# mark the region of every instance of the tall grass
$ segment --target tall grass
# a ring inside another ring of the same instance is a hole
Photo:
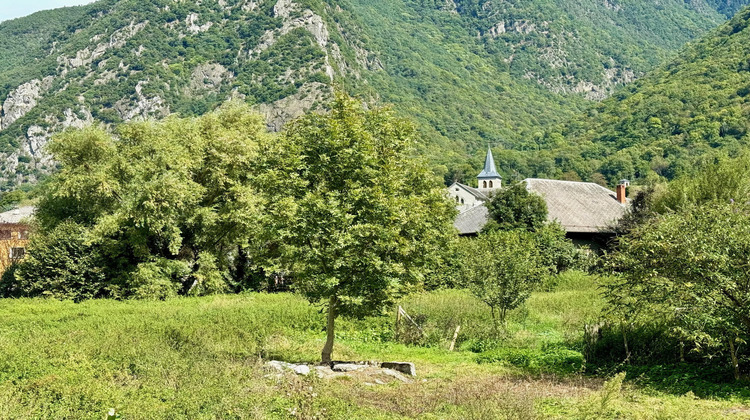
[[[423,329],[422,344],[447,348],[457,326],[461,326],[457,343],[462,349],[479,352],[489,350],[497,346],[541,349],[550,345],[578,345],[582,337],[583,325],[599,318],[604,303],[598,285],[606,279],[573,271],[556,276],[548,286],[551,291],[533,293],[525,305],[509,313],[506,325],[498,331],[494,328],[489,307],[466,290],[441,290],[411,295],[399,302]],[[409,324],[405,323],[404,327],[408,330]]]
[[[165,302],[133,302],[91,301],[79,304],[46,300],[4,301],[0,310],[0,418],[95,418],[112,406],[132,417],[162,418],[177,417],[200,417],[207,414],[242,412],[273,391],[258,383],[257,369],[250,369],[264,353],[274,352],[272,336],[282,336],[305,342],[301,337],[318,331],[323,320],[314,308],[293,295],[251,295],[198,299],[178,299]]]
[[[600,417],[616,412],[618,418],[651,418],[652,407],[664,403],[666,418],[678,418],[682,412],[714,418],[744,402],[704,402],[691,397],[662,396],[625,389],[613,400],[606,391],[596,391],[601,382],[576,375],[578,361],[567,347],[586,319],[596,315],[601,306],[595,284],[601,280],[574,274],[557,280],[554,291],[535,293],[524,308],[511,314],[505,335],[493,335],[488,308],[466,291],[454,290],[411,295],[400,302],[435,339],[424,346],[400,343],[393,339],[393,316],[339,321],[335,357],[353,360],[404,360],[416,362],[418,377],[413,383],[380,385],[352,379],[321,380],[314,377],[279,376],[263,368],[263,360],[274,358],[290,361],[316,362],[324,340],[324,319],[319,309],[293,294],[255,294],[176,299],[163,302],[115,301],[63,302],[48,300],[6,300],[0,302],[0,419],[53,418],[102,419],[111,407],[125,419],[244,419],[285,418],[381,419],[402,418],[552,418]],[[447,351],[447,345],[457,325],[461,324],[460,349],[468,350],[484,339],[492,347],[480,355],[467,351]],[[529,378],[524,374],[536,369],[558,372],[558,376]]]

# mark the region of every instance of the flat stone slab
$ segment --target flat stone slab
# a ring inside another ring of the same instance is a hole
[[[406,383],[410,383],[411,381],[405,376],[401,373],[397,371],[390,369],[384,368],[380,368],[382,369],[380,373],[384,375],[392,377],[402,382]]]
[[[379,367],[386,369],[390,369],[412,376],[416,376],[416,372],[414,363],[408,362],[382,362]]]
[[[279,361],[268,361],[266,365],[280,372],[288,371],[292,371],[299,375],[308,375],[310,372],[310,367],[304,364],[295,364]]]
[[[336,372],[349,372],[361,370],[368,368],[369,366],[367,365],[351,363],[338,363],[333,365],[331,369]]]
[[[273,360],[265,363],[265,366],[276,371],[278,377],[282,377],[283,374],[292,372],[298,375],[306,376],[312,373],[318,377],[325,379],[331,379],[345,376],[367,380],[371,385],[379,385],[394,379],[406,383],[413,382],[407,376],[416,376],[414,364],[409,362],[385,362],[378,364],[375,362],[334,362],[330,365],[324,365],[312,366],[305,364],[297,364]]]

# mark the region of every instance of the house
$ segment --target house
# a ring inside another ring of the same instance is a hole
[[[34,207],[28,206],[1,213],[0,214],[0,273],[4,272],[8,267],[24,258],[29,238],[29,232],[31,228],[28,222],[33,216],[35,209]]]
[[[548,220],[558,222],[565,230],[567,236],[575,241],[591,242],[596,236],[610,232],[613,225],[625,214],[628,202],[626,195],[627,181],[621,181],[615,192],[594,183],[531,178],[523,180],[528,191],[538,194],[544,198],[548,211]],[[491,194],[501,188],[501,178],[496,170],[492,153],[488,150],[484,168],[477,178],[479,188],[473,188],[456,182],[448,188],[448,193],[455,202],[459,213],[454,224],[461,235],[469,236],[478,234],[488,221],[489,213],[484,203],[489,200]]]

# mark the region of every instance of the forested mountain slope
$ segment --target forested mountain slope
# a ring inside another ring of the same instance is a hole
[[[699,159],[709,159],[718,154],[735,155],[748,147],[750,141],[750,8],[746,8],[709,35],[682,51],[676,59],[635,82],[558,131],[572,143],[556,155],[562,171],[574,171],[585,177],[602,173],[610,182],[620,178],[638,179],[657,175],[672,178],[690,167]],[[550,147],[555,147],[555,139],[560,140],[559,133],[546,136]]]
[[[99,121],[109,124],[139,118],[162,117],[171,113],[199,115],[234,97],[257,105],[272,129],[279,129],[286,120],[323,105],[335,83],[366,99],[392,103],[404,115],[415,119],[424,133],[423,152],[436,163],[436,170],[449,176],[465,167],[488,143],[510,150],[537,149],[547,127],[562,123],[597,100],[608,96],[616,85],[636,79],[688,41],[724,20],[722,13],[737,5],[731,2],[666,0],[655,3],[646,1],[586,0],[575,4],[560,0],[507,1],[447,0],[209,0],[198,2],[166,0],[101,0],[90,5],[44,12],[0,24],[0,147],[4,151],[0,166],[5,188],[34,180],[55,167],[42,148],[55,131]]]

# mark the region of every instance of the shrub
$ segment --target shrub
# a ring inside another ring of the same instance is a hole
[[[0,297],[4,298],[19,297],[21,296],[20,290],[19,290],[16,278],[16,272],[18,268],[18,264],[13,264],[5,270],[0,278]]]
[[[25,296],[49,296],[61,299],[71,299],[77,301],[93,298],[119,296],[120,292],[118,285],[108,283],[103,268],[103,258],[97,248],[87,244],[84,235],[84,228],[75,223],[64,222],[46,234],[35,235],[30,244],[27,258],[18,265],[16,274],[18,293]]]
[[[584,357],[580,352],[564,348],[549,348],[545,350],[510,348],[503,348],[485,352],[476,357],[476,361],[481,364],[488,363],[504,363],[509,365],[534,371],[543,371],[559,373],[577,373],[583,370],[585,363]]]

